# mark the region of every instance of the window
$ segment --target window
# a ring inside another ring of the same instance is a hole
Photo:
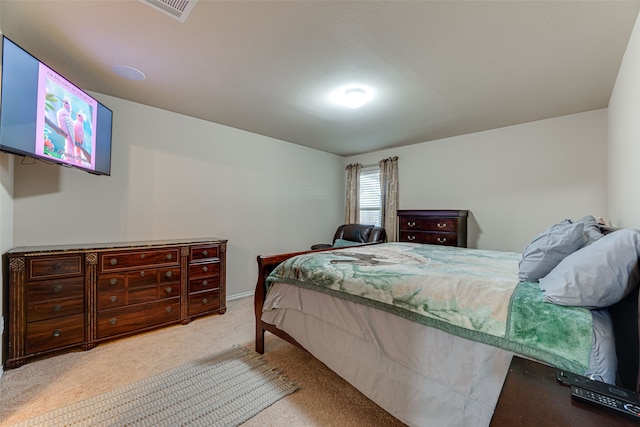
[[[380,171],[378,166],[363,168],[360,175],[360,204],[359,209],[360,223],[381,226],[381,201],[380,178]]]

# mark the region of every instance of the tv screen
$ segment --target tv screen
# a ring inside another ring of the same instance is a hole
[[[112,111],[7,38],[3,36],[2,53],[2,80],[0,106],[0,150],[78,168],[97,174],[110,175],[111,159]]]

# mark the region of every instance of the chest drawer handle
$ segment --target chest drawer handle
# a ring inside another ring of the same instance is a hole
[[[172,277],[172,273],[173,275],[172,271],[167,271],[165,274],[166,277],[168,278]]]
[[[208,271],[208,267],[206,266],[205,265],[202,269],[203,272],[207,272]]]
[[[109,323],[112,325],[116,325],[118,322],[117,318],[112,318]]]
[[[111,296],[110,299],[110,301],[114,303],[117,302],[118,298],[117,296]]]
[[[167,254],[166,257],[167,260],[172,260],[173,257],[172,254]]]
[[[208,299],[207,298],[203,298],[202,301],[203,304],[207,304],[208,303]]]
[[[437,227],[441,229],[443,229],[447,227],[447,224],[445,223],[437,223]]]
[[[172,311],[172,307],[168,307],[164,310],[168,313],[171,313]]]
[[[56,293],[60,293],[62,290],[62,285],[58,284],[53,287],[53,291]]]
[[[60,270],[62,268],[62,264],[58,262],[54,264],[53,267],[54,270]]]
[[[113,258],[110,260],[110,264],[112,265],[116,265],[118,262],[119,261],[115,258]]]
[[[444,238],[438,237],[437,240],[439,243],[445,243],[447,242],[447,238]]]
[[[55,337],[59,337],[61,334],[61,330],[59,329],[57,329],[53,331],[52,336]]]
[[[140,276],[143,277],[144,277],[146,273],[144,272],[146,271],[141,271]]]
[[[169,294],[172,292],[172,287],[167,287],[165,290],[166,293]]]
[[[204,256],[207,256],[208,255],[208,251],[206,250],[204,250],[203,253]]]
[[[142,253],[144,254],[141,254],[140,258],[141,256],[141,259],[144,259],[146,256],[146,254]]]
[[[203,286],[205,287],[208,286],[208,282],[207,280],[203,280],[202,285]]]
[[[63,307],[59,304],[58,304],[54,306],[53,309],[54,312],[59,312],[62,308]]]
[[[116,285],[118,283],[118,279],[116,278],[111,278],[110,280],[110,284],[112,285]]]
[[[414,227],[416,226],[416,222],[415,222],[411,221],[413,222],[409,222],[406,224],[410,227]]]
[[[414,241],[416,238],[416,236],[414,235],[409,235],[408,237],[407,235],[407,240],[410,241]]]

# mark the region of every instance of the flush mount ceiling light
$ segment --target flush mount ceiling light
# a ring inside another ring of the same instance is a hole
[[[139,70],[133,67],[128,66],[124,65],[112,65],[112,71],[116,74],[120,76],[128,79],[137,81],[144,80],[146,76]]]
[[[345,91],[344,96],[344,103],[347,107],[354,108],[360,108],[366,103],[367,99],[367,95],[366,91],[360,88],[350,88]]]
[[[361,107],[370,100],[372,91],[359,86],[351,86],[347,87],[344,87],[335,91],[331,97],[333,101],[337,103],[353,109],[356,109]]]

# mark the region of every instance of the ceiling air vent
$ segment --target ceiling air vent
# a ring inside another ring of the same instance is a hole
[[[138,0],[143,3],[172,17],[184,23],[198,0]]]

